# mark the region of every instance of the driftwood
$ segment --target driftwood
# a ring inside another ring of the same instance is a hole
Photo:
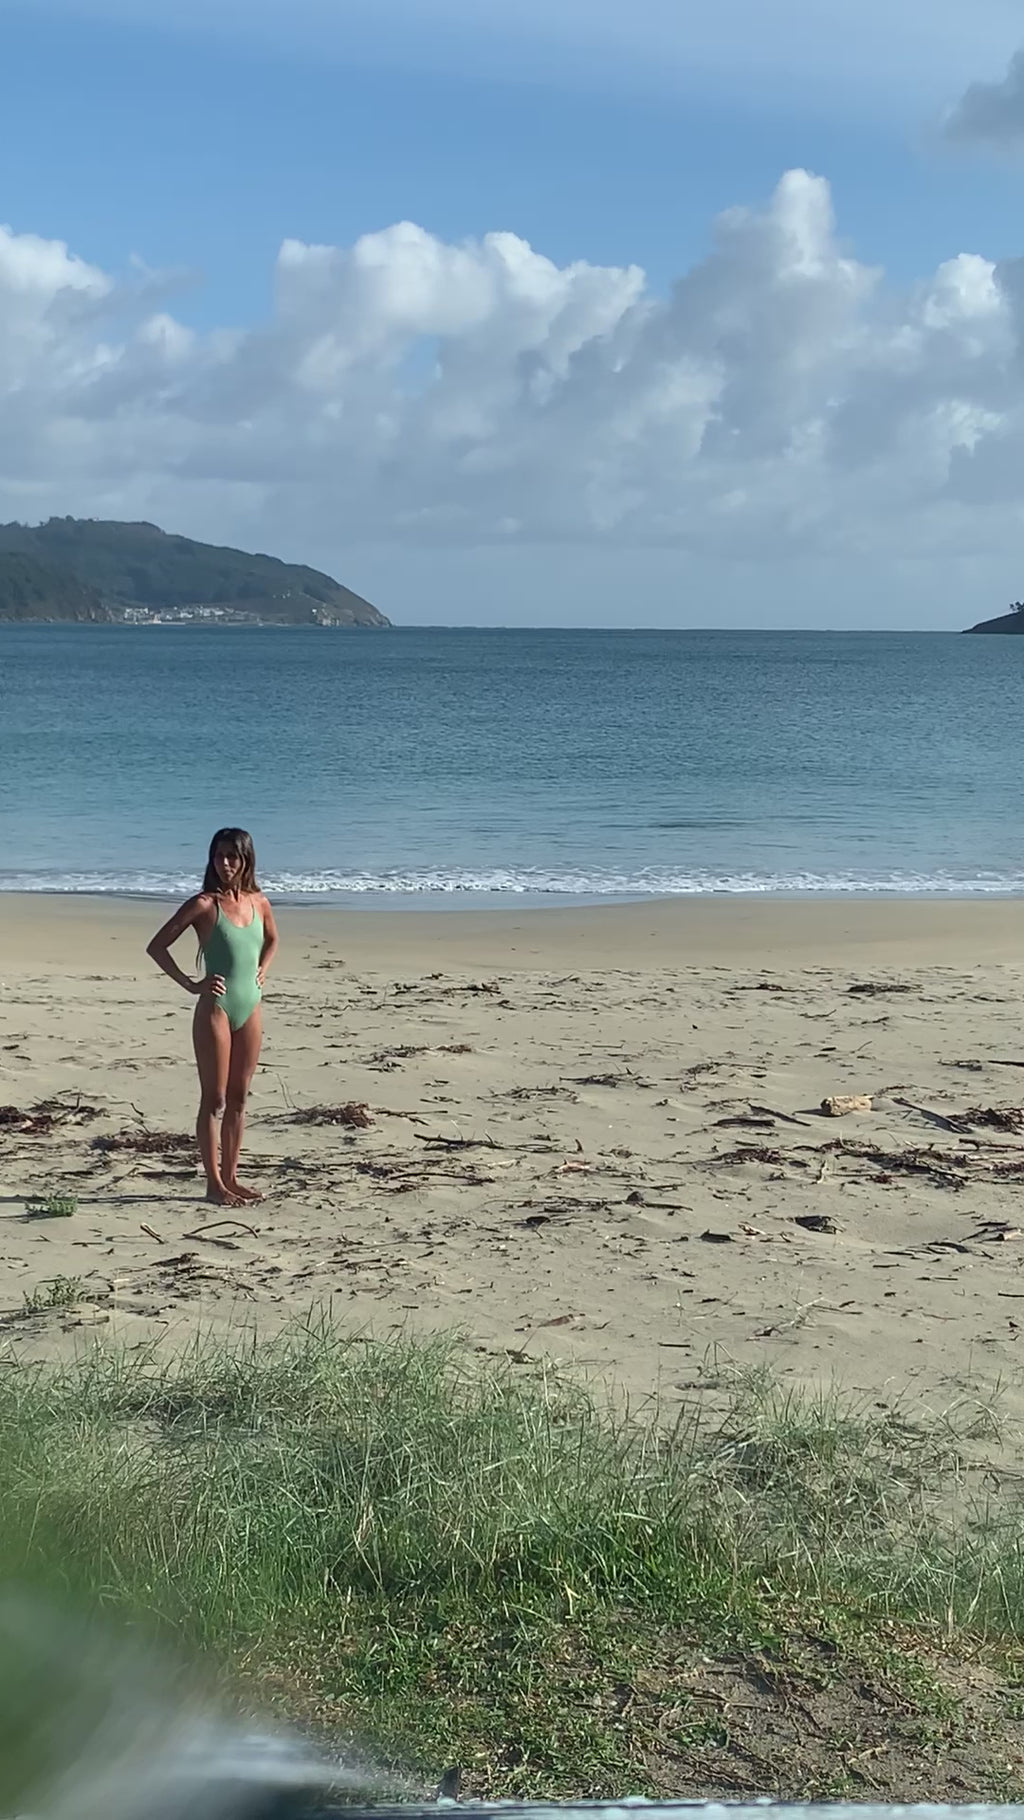
[[[230,1227],[244,1232],[254,1238],[258,1237],[257,1229],[241,1219],[233,1218],[224,1218],[205,1223],[199,1227],[183,1234],[184,1237],[197,1240],[203,1239],[215,1231],[224,1227]],[[223,1243],[223,1240],[212,1239],[212,1243]]]
[[[463,1150],[477,1148],[501,1149],[491,1137],[479,1139],[456,1137],[435,1136],[414,1132],[413,1136],[428,1148],[448,1150]]]
[[[775,1117],[759,1117],[751,1115],[736,1115],[728,1117],[724,1117],[713,1122],[715,1128],[733,1128],[738,1127],[761,1130],[774,1130],[776,1125]]]
[[[791,1114],[772,1108],[750,1102],[750,1109],[753,1114],[773,1118],[788,1124],[805,1128],[810,1128],[809,1121]]]

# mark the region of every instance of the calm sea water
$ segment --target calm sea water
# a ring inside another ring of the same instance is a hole
[[[7,628],[0,630],[0,888],[177,893],[194,888],[209,835],[218,824],[240,823],[254,831],[265,884],[280,896],[482,902],[704,892],[1011,892],[1024,890],[1024,640],[951,636],[424,630],[385,633],[165,628]]]

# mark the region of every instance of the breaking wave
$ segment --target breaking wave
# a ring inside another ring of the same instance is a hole
[[[487,869],[284,870],[263,876],[267,893],[283,902],[364,902],[371,899],[475,902],[482,905],[525,899],[549,901],[694,897],[714,895],[925,896],[971,897],[1024,894],[1024,870],[960,873],[953,871],[792,871],[768,872],[657,868],[628,869],[512,867]],[[197,877],[180,872],[14,871],[0,873],[0,891],[10,892],[178,898],[197,890]]]

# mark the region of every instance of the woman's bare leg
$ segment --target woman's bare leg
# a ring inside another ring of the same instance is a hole
[[[258,1062],[262,1039],[262,1022],[261,1007],[257,1006],[243,1026],[231,1034],[230,1061],[226,1092],[226,1105],[222,1129],[222,1177],[229,1194],[245,1202],[259,1201],[263,1197],[255,1190],[244,1187],[238,1181],[238,1166],[244,1128],[246,1103],[251,1082]]]
[[[223,1205],[238,1205],[238,1197],[231,1193],[225,1181],[220,1161],[220,1129],[225,1110],[231,1051],[231,1032],[226,1014],[219,1008],[200,1003],[196,1009],[193,1025],[193,1039],[201,1090],[201,1098],[196,1128],[197,1141],[207,1184],[207,1199]]]

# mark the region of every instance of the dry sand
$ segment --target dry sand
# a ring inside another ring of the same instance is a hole
[[[190,1044],[191,1003],[144,958],[160,905],[0,898],[0,1104],[53,1115],[0,1124],[0,1345],[20,1358],[73,1351],[98,1339],[143,1345],[247,1326],[267,1333],[327,1302],[340,1320],[376,1333],[460,1326],[486,1354],[571,1361],[640,1398],[656,1391],[667,1408],[717,1384],[724,1368],[766,1366],[801,1386],[834,1382],[888,1404],[902,1397],[944,1409],[999,1382],[1018,1417],[1024,1407],[1024,1135],[1011,1111],[1024,1102],[1024,907],[1011,903],[705,901],[579,910],[435,914],[284,911],[281,953],[266,1000],[267,1042],[251,1105],[246,1163],[269,1198],[236,1226],[203,1202],[190,1138],[196,1095]],[[370,1107],[366,1128],[302,1121],[304,1112],[356,1102]],[[78,1197],[70,1219],[27,1218],[25,1202],[54,1192]],[[826,1094],[871,1094],[873,1111],[832,1120],[818,1110]],[[30,1312],[58,1277],[79,1280],[74,1305]],[[154,1148],[153,1134],[181,1134],[179,1147]]]

